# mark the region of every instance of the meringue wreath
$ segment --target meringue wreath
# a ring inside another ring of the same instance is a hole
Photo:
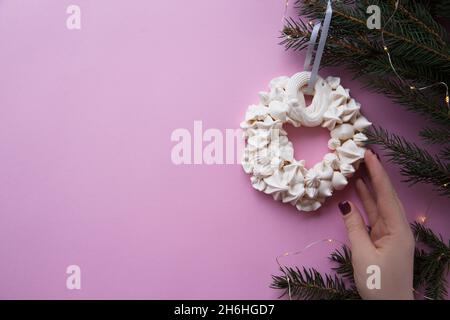
[[[250,105],[246,113],[245,120],[240,126],[244,130],[245,146],[242,163],[245,172],[251,175],[251,183],[254,188],[272,196],[275,200],[293,204],[300,211],[314,211],[320,208],[327,198],[332,196],[334,190],[342,190],[348,183],[348,178],[355,173],[364,157],[366,137],[363,131],[372,124],[359,112],[361,105],[351,98],[348,89],[344,89],[340,84],[340,79],[336,77],[318,78],[315,84],[311,105],[307,107],[304,94],[308,93],[306,86],[311,76],[310,72],[300,72],[291,77],[277,77],[270,82],[270,92],[259,92],[260,101],[258,105]],[[305,160],[294,160],[294,149],[283,126],[286,122],[296,127],[304,126],[309,127],[321,126],[330,130],[331,137],[328,143],[329,153],[325,154],[322,161],[309,168],[305,167]]]

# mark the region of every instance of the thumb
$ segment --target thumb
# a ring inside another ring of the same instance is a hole
[[[366,250],[370,249],[374,249],[374,246],[367,231],[367,229],[363,219],[358,208],[351,202],[346,201],[340,203],[338,205],[341,212],[343,216],[344,221],[352,248],[353,251]]]

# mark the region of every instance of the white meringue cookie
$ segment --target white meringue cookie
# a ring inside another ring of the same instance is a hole
[[[332,182],[333,189],[340,190],[344,189],[347,184],[348,184],[348,180],[346,178],[341,172],[337,171],[335,171],[333,175]]]
[[[353,125],[356,130],[359,131],[364,131],[364,130],[372,125],[372,123],[367,120],[364,116],[360,116],[360,117],[356,119]]]
[[[323,160],[331,166],[334,170],[338,170],[340,167],[340,162],[338,156],[334,153],[328,153],[324,156]]]
[[[285,204],[286,203],[290,202],[295,204],[305,193],[305,188],[303,183],[295,183],[297,184],[290,185],[288,190],[284,196],[282,200]]]
[[[266,92],[262,91],[258,93],[258,95],[260,99],[260,104],[266,106],[268,106],[270,101],[270,96],[268,92]]]
[[[333,175],[333,170],[330,164],[325,161],[322,161],[314,165],[313,169],[318,175],[321,180],[331,180],[331,179]]]
[[[259,122],[255,120],[251,120],[249,121],[244,121],[240,123],[240,128],[241,128],[246,131],[244,131],[244,136],[248,136],[246,130],[250,128],[254,128],[257,124]]]
[[[265,130],[273,128],[277,128],[277,125],[282,124],[282,122],[278,120],[274,120],[271,116],[267,115],[264,119],[263,121],[256,121],[253,127],[255,127],[259,129],[265,129]]]
[[[318,193],[318,186],[317,188],[313,187],[305,187],[305,194],[311,199],[313,199],[317,197]]]
[[[275,78],[270,81],[269,86],[270,89],[281,88],[281,89],[285,88],[290,79],[289,77],[285,76],[281,76],[276,78]]]
[[[315,198],[318,193],[318,188],[320,185],[320,180],[321,182],[319,175],[314,169],[310,169],[307,173],[305,178],[305,182],[306,196],[307,194],[309,198]]]
[[[350,139],[345,142],[341,147],[338,147],[336,151],[341,162],[351,164],[359,160],[364,158],[365,149],[358,147],[354,141]]]
[[[328,180],[322,180],[318,189],[319,190],[318,194],[322,197],[328,197],[332,196],[333,192],[333,189],[332,182]]]
[[[269,104],[269,114],[276,120],[286,121],[286,117],[288,110],[289,112],[289,107],[286,103],[278,101],[271,101]]]
[[[330,86],[333,90],[336,90],[337,88],[340,84],[340,78],[336,77],[334,77],[330,76],[326,78],[326,80]]]
[[[264,191],[264,190],[266,187],[266,185],[264,181],[260,178],[254,176],[252,177],[251,178],[251,183],[253,187],[254,188],[259,191]]]
[[[346,178],[350,177],[355,173],[355,169],[351,164],[347,163],[341,163],[340,170],[340,171]]]
[[[302,211],[309,212],[318,210],[322,205],[322,203],[321,202],[309,199],[304,199],[306,200],[297,202],[296,206],[299,211]]]
[[[262,148],[268,145],[269,143],[269,138],[266,134],[265,136],[265,132],[257,131],[257,133],[249,137],[247,143],[248,141],[248,144],[253,146],[257,148]]]
[[[267,115],[269,110],[267,107],[260,105],[251,105],[247,111],[245,118],[246,121],[255,120],[264,120],[265,116]]]
[[[257,177],[268,177],[272,175],[275,171],[276,167],[275,167],[270,164],[262,164],[256,163],[253,168],[253,175]]]
[[[333,130],[337,124],[342,124],[343,121],[342,121],[341,117],[343,113],[344,109],[343,110],[342,106],[338,107],[334,106],[330,106],[330,108],[324,113],[322,127],[325,127],[329,129],[329,130]]]
[[[331,131],[331,137],[336,139],[345,140],[350,139],[353,137],[354,133],[354,129],[352,125],[350,124],[344,123],[344,124],[336,126],[336,128]]]
[[[288,186],[286,181],[284,178],[284,174],[281,170],[276,170],[272,175],[266,178],[264,178],[264,182],[265,182],[267,186],[264,192],[268,194],[272,194],[278,192],[287,191],[289,187]]]
[[[279,138],[279,142],[280,146],[284,146],[289,145],[293,148],[292,144],[287,137],[288,136],[280,136]]]
[[[353,139],[356,144],[357,145],[361,147],[365,145],[368,140],[368,137],[364,134],[360,132],[354,135]]]
[[[329,149],[332,150],[336,150],[337,147],[341,146],[341,144],[340,140],[335,138],[331,138],[328,142],[328,144],[327,144]]]
[[[273,157],[271,161],[270,162],[271,166],[275,169],[280,169],[283,162],[283,160],[281,158],[277,157]]]
[[[305,186],[308,187],[313,188],[317,188],[320,184],[320,178],[318,173],[313,169],[309,169],[305,177]]]
[[[272,101],[282,101],[284,100],[286,95],[285,91],[282,88],[278,87],[274,87],[276,88],[272,88],[269,93],[269,100]]]
[[[281,201],[283,197],[283,192],[275,192],[271,194],[274,200],[277,201]]]
[[[350,99],[348,103],[343,107],[342,118],[343,122],[352,122],[359,116],[360,108],[360,104],[355,101],[354,99]]]
[[[291,161],[290,162],[294,160],[294,150],[291,143],[287,145],[283,146],[280,147],[280,158],[287,161]]]
[[[292,183],[296,184],[301,182],[302,184],[304,181],[303,171],[304,169],[304,165],[303,163],[294,161],[293,163],[284,166],[283,168],[286,176],[285,178],[287,182],[288,183]]]
[[[349,91],[345,89],[340,85],[335,90],[334,89],[331,95],[332,99],[332,105],[337,107],[346,103],[348,98],[349,98]]]
[[[256,160],[255,161],[256,156],[255,153],[251,152],[247,149],[245,149],[243,153],[242,160],[242,164],[245,172],[248,174],[252,173],[254,165]]]

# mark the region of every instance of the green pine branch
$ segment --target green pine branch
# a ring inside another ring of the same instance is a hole
[[[385,130],[379,127],[374,126],[366,133],[369,139],[368,144],[376,144],[386,151],[386,154],[392,162],[401,166],[401,172],[405,177],[405,181],[414,184],[420,182],[426,182],[434,185],[436,190],[443,195],[450,196],[450,165],[446,165],[438,158],[431,155],[426,151],[420,148],[416,144],[406,141],[405,139],[394,134],[389,133]]]
[[[448,0],[419,0],[417,1],[431,8],[431,10],[430,10],[433,15],[434,16],[439,18],[450,19],[450,7],[448,3]]]
[[[420,132],[420,136],[423,138],[428,142],[432,144],[449,144],[450,142],[450,128],[425,128]]]
[[[364,79],[367,88],[371,89],[375,92],[383,94],[390,98],[393,102],[403,105],[407,110],[421,115],[436,123],[448,127],[450,130],[450,116],[449,111],[444,102],[445,91],[441,90],[440,101],[437,101],[435,96],[426,96],[423,92],[416,90],[405,89],[405,86],[401,84],[397,81],[391,78],[386,78],[380,77],[376,78]]]
[[[332,268],[332,270],[343,277],[348,279],[352,282],[354,283],[353,266],[351,260],[351,253],[350,249],[346,246],[344,245],[341,251],[337,249],[330,255],[329,259],[337,265],[337,266]]]
[[[439,152],[439,156],[443,161],[450,162],[450,147],[446,147]]]
[[[441,235],[437,235],[430,229],[421,224],[414,222],[411,226],[416,239],[416,241],[420,242],[432,249],[437,251],[444,256],[446,260],[450,262],[450,239],[448,244],[445,243]]]
[[[448,287],[447,278],[450,266],[450,242],[446,245],[443,240],[441,235],[434,234],[432,230],[419,223],[412,223],[412,229],[417,241],[426,246],[427,250],[416,248],[414,268],[414,287],[417,288],[422,286],[425,290],[424,295],[430,299],[446,299],[448,293],[446,288]]]
[[[303,267],[303,269],[295,268],[282,268],[281,270],[283,274],[282,276],[272,276],[273,281],[271,288],[283,290],[283,293],[281,297],[289,295],[289,286],[290,288],[291,298],[295,299],[316,300],[326,299],[329,300],[348,300],[361,299],[355,288],[347,288],[343,280],[337,277],[326,274],[323,277],[320,272],[313,268],[308,269]]]

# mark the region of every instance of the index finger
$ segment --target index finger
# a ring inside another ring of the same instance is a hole
[[[396,224],[405,222],[405,218],[396,198],[395,190],[387,173],[376,156],[371,150],[367,150],[365,154],[365,162],[376,196],[377,205],[380,216],[386,220],[387,225],[391,225],[391,222]]]

